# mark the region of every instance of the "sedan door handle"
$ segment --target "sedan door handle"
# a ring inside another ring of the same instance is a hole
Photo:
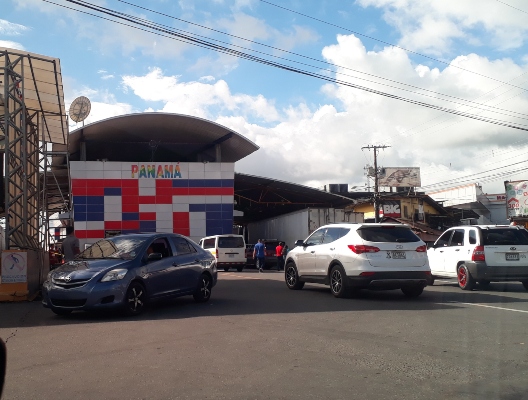
[[[175,267],[179,266],[179,263],[178,265],[175,261],[173,264],[172,262],[172,266],[176,266]]]
[[[455,251],[460,251],[460,249],[455,249]]]
[[[332,251],[336,249],[334,248],[330,248],[331,251],[332,249]]]
[[[312,250],[311,253],[314,254],[316,252]]]

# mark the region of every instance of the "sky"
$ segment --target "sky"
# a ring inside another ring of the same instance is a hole
[[[204,118],[228,127],[258,145],[261,149],[236,163],[236,171],[321,188],[331,183],[348,183],[350,190],[363,191],[369,185],[364,168],[373,164],[373,151],[361,148],[370,145],[390,146],[379,151],[378,164],[384,167],[420,167],[422,188],[426,192],[478,182],[486,193],[504,193],[504,180],[528,180],[528,45],[528,4],[521,0],[364,0],[348,1],[326,0],[126,0],[92,0],[78,3],[98,5],[125,15],[128,21],[64,0],[2,0],[0,19],[0,46],[60,58],[66,107],[78,96],[89,97],[93,106],[85,124],[128,113],[161,112],[185,114]],[[175,31],[257,58],[259,62],[176,40]],[[298,72],[270,66],[270,61]],[[160,31],[137,24],[156,24]],[[71,122],[70,132],[82,126]]]

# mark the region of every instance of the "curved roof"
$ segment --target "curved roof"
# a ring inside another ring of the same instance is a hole
[[[70,133],[68,150],[70,154],[70,160],[80,160],[80,144],[83,139],[86,143],[86,160],[108,159],[110,161],[150,161],[154,151],[154,161],[185,161],[189,162],[200,161],[212,161],[235,162],[258,150],[258,146],[243,136],[222,125],[200,118],[180,114],[158,113],[139,113],[109,118],[85,126]],[[216,145],[220,146],[221,160],[217,160],[217,152]],[[157,142],[158,146],[155,150],[148,144],[152,141]]]

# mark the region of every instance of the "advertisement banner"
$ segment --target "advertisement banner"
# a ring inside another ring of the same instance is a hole
[[[514,182],[505,182],[506,201],[507,215],[508,218],[513,217],[524,217],[528,216],[528,181],[516,181]]]
[[[380,174],[379,178],[378,183],[380,187],[421,187],[420,171],[420,167],[384,167],[384,173]]]
[[[380,216],[387,217],[401,218],[401,210],[400,201],[398,200],[383,200],[381,204]]]
[[[21,251],[16,251],[6,250],[2,251],[1,258],[1,278],[0,283],[27,283],[27,252]]]

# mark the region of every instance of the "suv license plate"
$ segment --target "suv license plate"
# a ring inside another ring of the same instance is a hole
[[[505,259],[508,261],[518,261],[519,259],[519,254],[517,253],[506,253],[505,255]]]
[[[229,254],[228,257],[230,258],[234,258],[234,254]]]
[[[392,254],[392,258],[395,259],[406,259],[406,253],[402,251],[393,251]]]

